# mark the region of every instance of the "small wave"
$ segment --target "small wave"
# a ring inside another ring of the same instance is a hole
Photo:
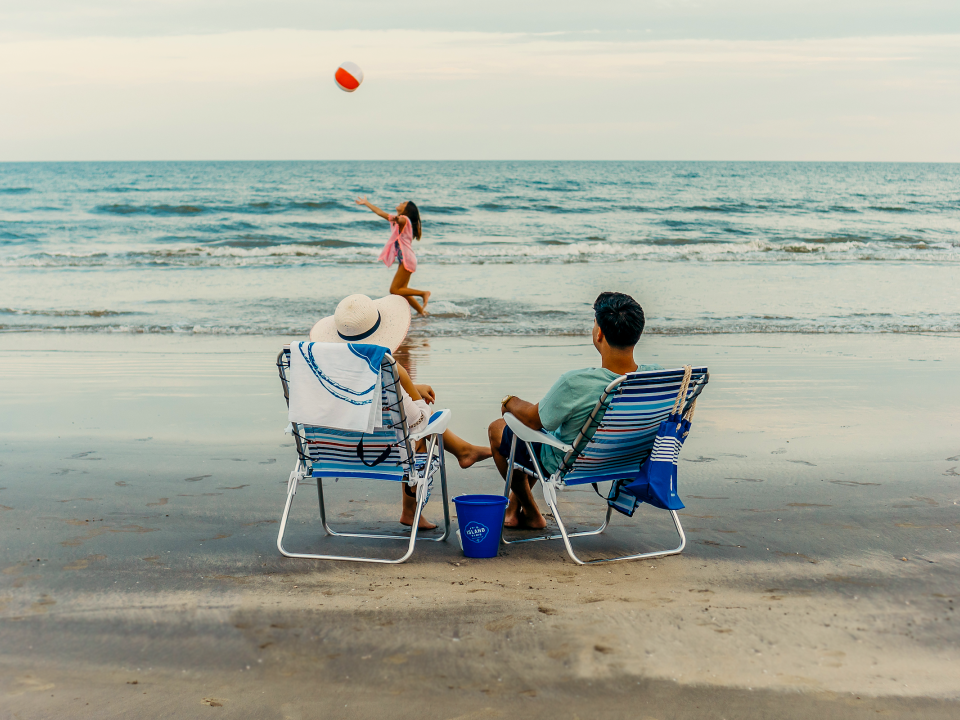
[[[471,311],[467,308],[450,301],[438,300],[430,303],[427,307],[433,319],[453,318],[458,317],[463,318],[471,316]]]
[[[134,313],[106,310],[60,310],[0,308],[0,315],[23,316],[68,317],[91,317],[96,318],[109,317],[113,317],[136,314]]]
[[[424,214],[455,215],[461,215],[470,212],[467,208],[456,206],[419,205],[419,210]]]
[[[900,206],[869,206],[869,209],[877,211],[885,212],[902,213],[915,212],[912,209]]]
[[[324,201],[296,201],[290,202],[286,205],[291,209],[320,210],[325,210],[342,208],[343,206],[340,201],[332,200],[326,200]]]
[[[762,209],[757,206],[744,203],[727,203],[729,204],[681,206],[670,208],[667,210],[697,212],[724,213],[747,213],[754,212],[758,209]]]
[[[96,206],[95,210],[101,213],[121,215],[137,215],[141,214],[162,216],[167,215],[196,215],[206,212],[206,208],[195,205],[169,205],[165,204],[149,206],[137,206],[126,204],[109,204]]]
[[[28,187],[9,187],[7,188],[0,188],[0,194],[6,194],[15,195],[24,194],[32,192],[32,188]]]

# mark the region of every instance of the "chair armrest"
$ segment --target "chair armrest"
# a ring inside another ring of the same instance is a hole
[[[420,432],[410,435],[410,439],[415,441],[430,435],[437,434],[442,434],[448,427],[452,414],[448,408],[434,412],[431,416],[427,426],[423,428]]]
[[[504,413],[503,417],[507,425],[520,440],[545,444],[566,452],[573,450],[571,446],[562,442],[554,436],[542,430],[534,430],[525,425],[511,413]]]

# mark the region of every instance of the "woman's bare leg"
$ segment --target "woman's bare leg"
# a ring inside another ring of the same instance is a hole
[[[448,429],[443,433],[444,449],[456,457],[461,468],[465,469],[478,462],[492,457],[492,450],[487,446],[480,446],[471,444],[458,436]]]
[[[420,315],[426,315],[425,309],[431,293],[427,291],[409,288],[408,284],[412,274],[400,263],[391,285],[390,290],[391,294],[403,296],[407,301]],[[413,298],[420,297],[424,300],[422,305]]]

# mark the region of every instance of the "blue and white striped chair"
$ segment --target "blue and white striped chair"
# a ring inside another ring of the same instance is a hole
[[[571,538],[601,534],[609,524],[612,508],[608,505],[605,519],[597,529],[568,534],[558,510],[556,493],[562,487],[609,482],[614,483],[635,479],[641,465],[650,454],[661,422],[671,414],[682,387],[685,369],[637,372],[618,377],[605,388],[594,409],[572,445],[564,444],[548,432],[532,430],[510,413],[504,413],[504,419],[515,434],[509,457],[505,495],[509,496],[513,467],[540,480],[544,498],[556,521],[561,534],[532,537],[503,542],[509,544],[541,540],[562,539],[573,562],[584,564],[658,557],[680,553],[685,546],[686,539],[676,510],[669,510],[681,540],[677,548],[587,561],[581,560],[572,549]],[[531,443],[543,443],[564,451],[565,455],[557,471],[547,479]],[[708,368],[693,368],[681,414],[687,411],[708,382]],[[535,468],[524,468],[513,461],[518,440],[526,443]]]
[[[427,539],[438,542],[445,541],[451,532],[442,435],[450,421],[450,410],[441,410],[433,413],[426,427],[416,434],[409,433],[400,396],[400,383],[396,360],[387,352],[381,366],[383,427],[370,434],[292,423],[290,429],[296,441],[298,457],[294,471],[289,475],[286,503],[281,520],[277,544],[281,555],[294,558],[387,563],[401,563],[408,559],[414,550],[420,516],[431,494],[434,476],[439,472],[443,503],[444,531],[440,537]],[[324,478],[359,478],[405,482],[416,489],[416,508],[410,534],[371,534],[334,531],[327,522],[322,483]],[[289,552],[282,545],[290,508],[299,483],[309,475],[316,479],[321,523],[325,532],[330,536],[371,539],[408,540],[406,553],[397,559],[357,556],[328,555]],[[288,345],[277,357],[277,365],[287,404],[296,388],[289,384],[290,352]],[[416,441],[427,439],[427,452],[415,454]]]

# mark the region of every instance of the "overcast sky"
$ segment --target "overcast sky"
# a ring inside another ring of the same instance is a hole
[[[273,159],[604,159],[960,161],[960,2],[956,0],[780,0],[446,1],[418,0],[275,0],[271,2],[192,0],[0,0],[0,160]],[[357,93],[343,94],[333,83],[333,72],[344,59],[359,63],[367,77]]]

